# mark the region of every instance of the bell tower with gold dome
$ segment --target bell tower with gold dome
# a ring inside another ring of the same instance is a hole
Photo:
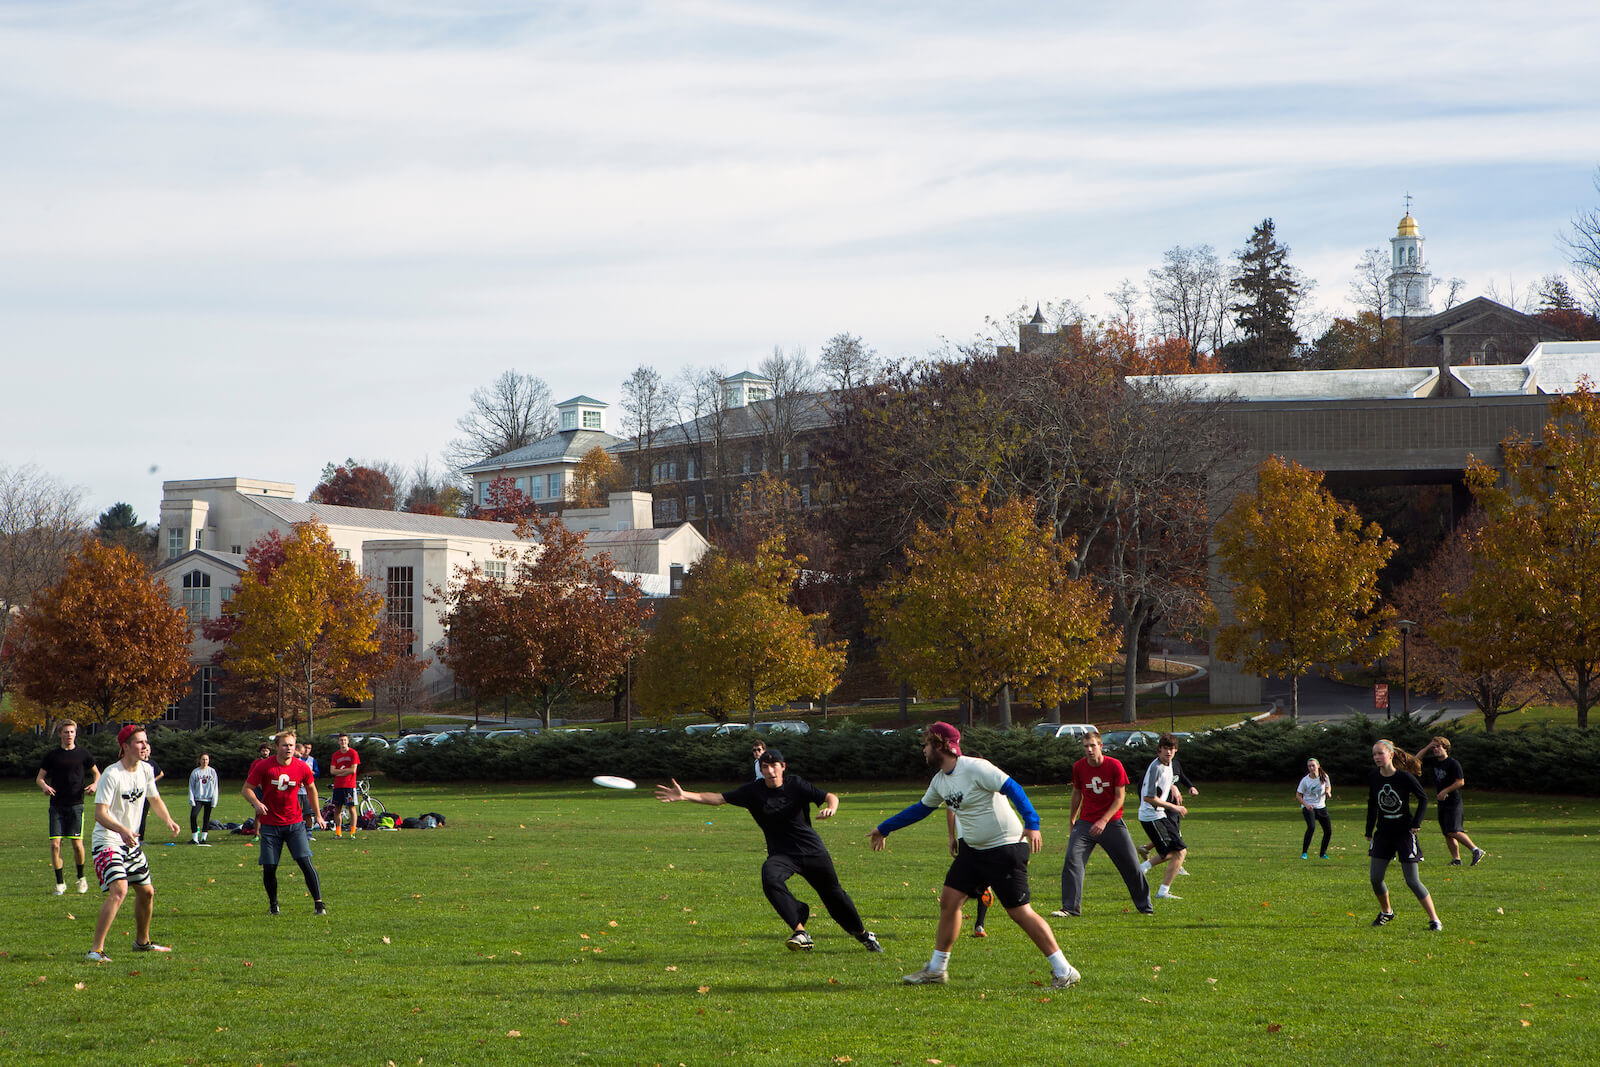
[[[1407,195],[1407,212],[1398,225],[1396,236],[1390,239],[1392,250],[1391,274],[1389,280],[1390,316],[1395,317],[1417,317],[1432,315],[1430,292],[1432,287],[1431,273],[1426,269],[1423,253],[1424,238],[1420,234],[1418,224],[1409,211],[1410,196]]]

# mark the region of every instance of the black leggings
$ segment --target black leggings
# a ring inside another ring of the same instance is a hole
[[[302,872],[306,886],[314,901],[321,902],[320,883],[318,875],[309,859],[296,859],[297,864]],[[277,903],[277,865],[262,867],[264,887],[270,902]]]
[[[1306,825],[1302,846],[1302,853],[1308,853],[1313,835],[1315,825],[1320,824],[1322,831],[1322,838],[1319,852],[1321,856],[1326,856],[1331,838],[1331,820],[1325,808],[1313,808],[1301,806]]]
[[[192,833],[206,830],[213,809],[212,802],[203,801],[191,807],[190,828]]]

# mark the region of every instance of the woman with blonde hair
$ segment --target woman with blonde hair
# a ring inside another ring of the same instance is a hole
[[[1371,925],[1375,927],[1385,926],[1393,920],[1394,914],[1384,876],[1391,860],[1398,858],[1407,884],[1428,915],[1430,931],[1442,930],[1442,925],[1429,892],[1417,875],[1418,857],[1416,834],[1427,806],[1427,794],[1416,776],[1421,768],[1414,756],[1396,749],[1392,741],[1381,739],[1372,746],[1373,771],[1369,774],[1369,796],[1365,834],[1369,844],[1371,886],[1380,906],[1380,912]],[[1416,800],[1415,814],[1411,810],[1412,797]]]
[[[1327,802],[1331,800],[1332,792],[1331,780],[1316,758],[1308,758],[1306,774],[1297,787],[1296,795],[1301,807],[1306,826],[1302,846],[1302,860],[1309,859],[1309,848],[1315,827],[1320,825],[1322,832],[1319,859],[1328,860],[1328,849],[1331,838],[1331,820],[1327,811]]]

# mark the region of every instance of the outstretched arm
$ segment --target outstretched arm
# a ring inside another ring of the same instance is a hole
[[[889,833],[919,821],[937,809],[926,805],[918,801],[878,825],[869,835],[869,841],[873,851],[883,851]]]
[[[664,803],[686,801],[713,806],[723,806],[726,802],[721,792],[694,792],[685,790],[673,779],[669,779],[671,786],[656,785],[655,790],[655,798]],[[837,798],[833,797],[834,808],[837,808]]]

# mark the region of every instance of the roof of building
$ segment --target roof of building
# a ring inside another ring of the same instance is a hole
[[[1522,364],[1531,370],[1534,385],[1538,392],[1563,394],[1575,391],[1580,378],[1586,378],[1591,387],[1600,387],[1600,341],[1574,341],[1570,342],[1542,342],[1536,346]]]
[[[576,462],[594,448],[611,449],[625,440],[602,431],[577,429],[557,432],[521,448],[461,468],[464,473],[486,472],[542,462],[567,461]]]
[[[203,558],[237,572],[245,568],[246,559],[245,555],[218,551],[201,548],[191,550],[159,564],[155,569],[156,573],[185,566],[193,566],[198,559]]]
[[[434,537],[464,537],[512,541],[517,540],[515,524],[445,516],[437,516],[287,500],[273,497],[245,497],[250,501],[286,523],[300,523],[315,520],[323,524],[377,530],[395,534]]]
[[[705,444],[720,436],[724,439],[748,438],[764,433],[778,403],[791,402],[795,404],[792,429],[801,432],[827,427],[834,423],[828,407],[836,391],[827,391],[803,394],[791,400],[762,400],[740,407],[726,409],[658,431],[651,443],[651,448]],[[633,440],[623,440],[607,449],[615,455],[634,451],[638,448]]]
[[[582,394],[555,405],[557,408],[580,404],[587,406],[609,407],[609,403]]]

